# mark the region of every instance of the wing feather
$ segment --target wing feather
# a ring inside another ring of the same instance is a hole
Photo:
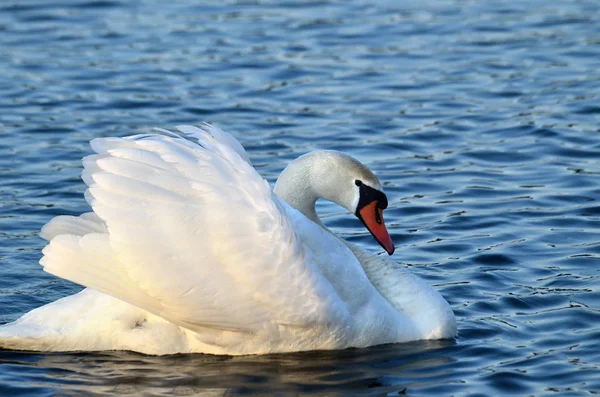
[[[207,132],[214,140],[227,147],[240,157],[245,163],[252,164],[247,153],[243,147],[233,136],[219,128],[204,122],[200,127],[186,125],[178,126],[177,129],[188,136],[196,139],[200,141],[201,140],[206,139]]]
[[[125,138],[100,138],[91,142],[96,154],[84,159],[84,179],[88,187],[86,198],[108,232],[105,240],[74,236],[51,240],[42,263],[49,272],[110,294],[187,328],[198,332],[207,328],[241,332],[276,331],[279,325],[306,326],[337,321],[347,314],[335,290],[316,265],[312,251],[303,244],[294,230],[289,214],[295,212],[273,194],[269,185],[253,168],[244,149],[232,136],[206,124],[200,128],[185,126],[177,127],[186,137],[173,132],[162,135],[141,135]],[[61,256],[78,255],[89,246],[93,248],[81,263],[71,259],[60,265]],[[97,247],[111,247],[107,262],[91,258],[102,254]]]

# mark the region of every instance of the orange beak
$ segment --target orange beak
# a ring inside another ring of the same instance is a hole
[[[390,255],[394,254],[395,248],[393,242],[387,230],[383,219],[382,210],[378,205],[378,201],[373,201],[359,210],[357,215],[375,239],[386,251]]]

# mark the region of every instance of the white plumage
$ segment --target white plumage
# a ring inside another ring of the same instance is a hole
[[[90,288],[28,313],[16,322],[0,327],[0,347],[39,350],[99,350],[122,349],[154,354],[197,352],[220,354],[247,354],[355,347],[428,338],[452,338],[456,331],[453,311],[436,291],[395,263],[368,253],[335,237],[316,217],[312,195],[333,200],[354,212],[358,201],[354,180],[359,177],[370,187],[382,189],[377,178],[353,158],[333,152],[315,152],[292,162],[280,178],[274,192],[252,166],[243,147],[230,135],[211,125],[177,127],[184,137],[170,131],[129,137],[95,139],[90,143],[96,154],[84,158],[83,179],[88,186],[86,197],[94,212],[77,217],[59,216],[43,228],[41,236],[50,241],[40,262],[46,271]]]

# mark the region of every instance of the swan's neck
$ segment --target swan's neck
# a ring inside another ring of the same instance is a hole
[[[315,205],[319,196],[311,184],[311,172],[310,167],[307,161],[302,161],[302,157],[289,164],[289,165],[282,173],[275,184],[274,191],[278,197],[299,211],[314,222],[324,227],[317,215]]]
[[[317,199],[322,198],[336,203],[351,211],[355,208],[358,201],[358,196],[351,175],[348,171],[348,164],[343,164],[355,160],[339,152],[331,151],[315,151],[302,156],[291,162],[281,174],[276,183],[274,190],[278,197],[286,202],[323,228],[328,230],[320,220],[316,212],[315,206]]]

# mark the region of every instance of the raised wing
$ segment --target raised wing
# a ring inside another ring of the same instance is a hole
[[[199,126],[182,125],[177,127],[178,130],[192,139],[201,140],[205,139],[206,134],[209,134],[210,136],[221,144],[236,152],[243,160],[249,164],[251,163],[249,156],[241,144],[230,134],[217,127],[207,123],[203,123]],[[173,132],[160,128],[155,129],[168,135],[173,135]]]
[[[232,136],[215,134],[215,129],[205,128],[179,127],[187,139],[171,132],[167,135],[141,135],[124,138],[105,138],[93,140],[90,144],[97,154],[84,158],[83,178],[89,188],[85,195],[97,216],[105,222],[108,232],[83,235],[63,235],[55,237],[45,249],[42,264],[48,272],[109,294],[194,331],[210,329],[231,331],[254,332],[271,328],[275,333],[278,325],[307,326],[338,321],[348,313],[332,285],[313,262],[313,254],[299,239],[287,214],[295,212],[273,194],[268,184],[251,166],[241,145]]]

